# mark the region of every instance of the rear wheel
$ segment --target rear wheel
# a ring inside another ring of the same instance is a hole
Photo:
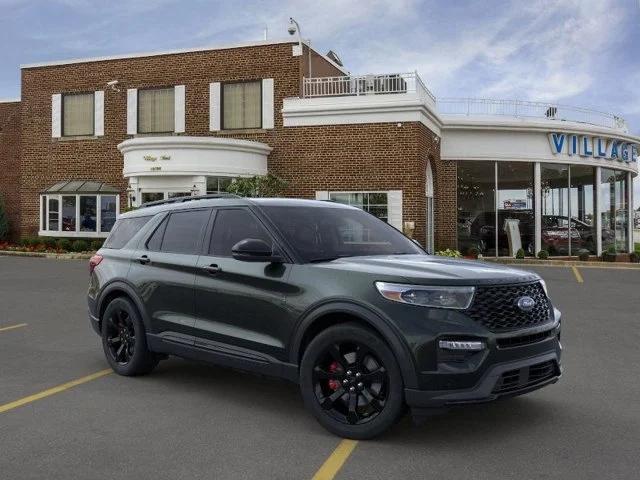
[[[333,326],[319,334],[309,345],[304,354],[301,364],[300,381],[302,393],[306,405],[326,429],[339,436],[356,439],[368,439],[380,434],[396,422],[403,409],[403,383],[397,362],[392,352],[380,337],[373,332],[355,323]]]
[[[112,368],[116,373],[127,376],[142,375],[152,371],[158,363],[158,356],[147,349],[144,325],[136,308],[128,298],[120,297],[111,301],[106,308],[102,318],[102,343],[106,358]]]

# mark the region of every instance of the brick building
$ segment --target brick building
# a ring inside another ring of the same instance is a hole
[[[620,251],[628,250],[631,241],[629,217],[632,204],[632,178],[637,172],[637,137],[630,136],[620,118],[601,114],[586,121],[575,116],[585,110],[524,102],[528,113],[505,111],[514,103],[500,102],[501,112],[490,101],[435,99],[416,73],[352,76],[334,60],[289,40],[209,48],[23,65],[20,101],[0,103],[0,185],[15,236],[105,237],[124,206],[180,195],[222,192],[233,178],[270,172],[289,181],[287,196],[336,200],[360,206],[416,238],[431,251],[434,247],[475,248],[488,255],[511,255],[517,245],[532,254],[544,247],[563,255],[584,246],[598,253],[612,241]],[[580,227],[561,224],[574,217],[580,221]],[[573,138],[580,148],[571,152]],[[508,219],[519,229],[507,228]],[[551,219],[559,225],[546,228]]]

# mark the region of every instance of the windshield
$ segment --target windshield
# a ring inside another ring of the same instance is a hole
[[[327,261],[343,257],[374,255],[407,254],[425,254],[416,244],[383,221],[361,210],[331,207],[263,206],[265,211],[301,257],[307,262]]]

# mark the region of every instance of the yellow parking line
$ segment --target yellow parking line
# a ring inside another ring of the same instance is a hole
[[[583,277],[576,266],[572,266],[572,269],[575,277],[578,283],[584,283]]]
[[[357,445],[359,441],[343,439],[337,447],[312,478],[312,480],[332,480],[341,468],[347,459],[351,454]]]
[[[64,391],[74,387],[88,382],[112,373],[112,369],[105,369],[92,374],[66,383],[43,391],[20,399],[0,406],[0,414],[8,411],[47,397]]]
[[[29,324],[23,323],[19,324],[18,324],[5,327],[0,327],[0,332],[7,331],[23,327],[27,326]]]

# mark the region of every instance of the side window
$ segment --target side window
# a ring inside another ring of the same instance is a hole
[[[160,251],[163,237],[167,223],[168,217],[163,219],[163,220],[160,224],[155,230],[151,236],[148,240],[146,244],[147,249],[151,251]]]
[[[172,213],[168,219],[165,227],[160,250],[166,252],[188,254],[197,254],[210,214],[210,209],[200,209],[196,210],[181,211]]]
[[[224,209],[217,212],[209,249],[209,254],[217,256],[232,257],[232,247],[238,242],[247,238],[263,240],[269,244],[273,243],[269,234],[255,216],[249,211],[245,209]]]
[[[138,217],[126,218],[118,220],[103,245],[103,248],[120,249],[124,247],[133,237],[152,217],[150,216],[146,216],[144,217]]]

